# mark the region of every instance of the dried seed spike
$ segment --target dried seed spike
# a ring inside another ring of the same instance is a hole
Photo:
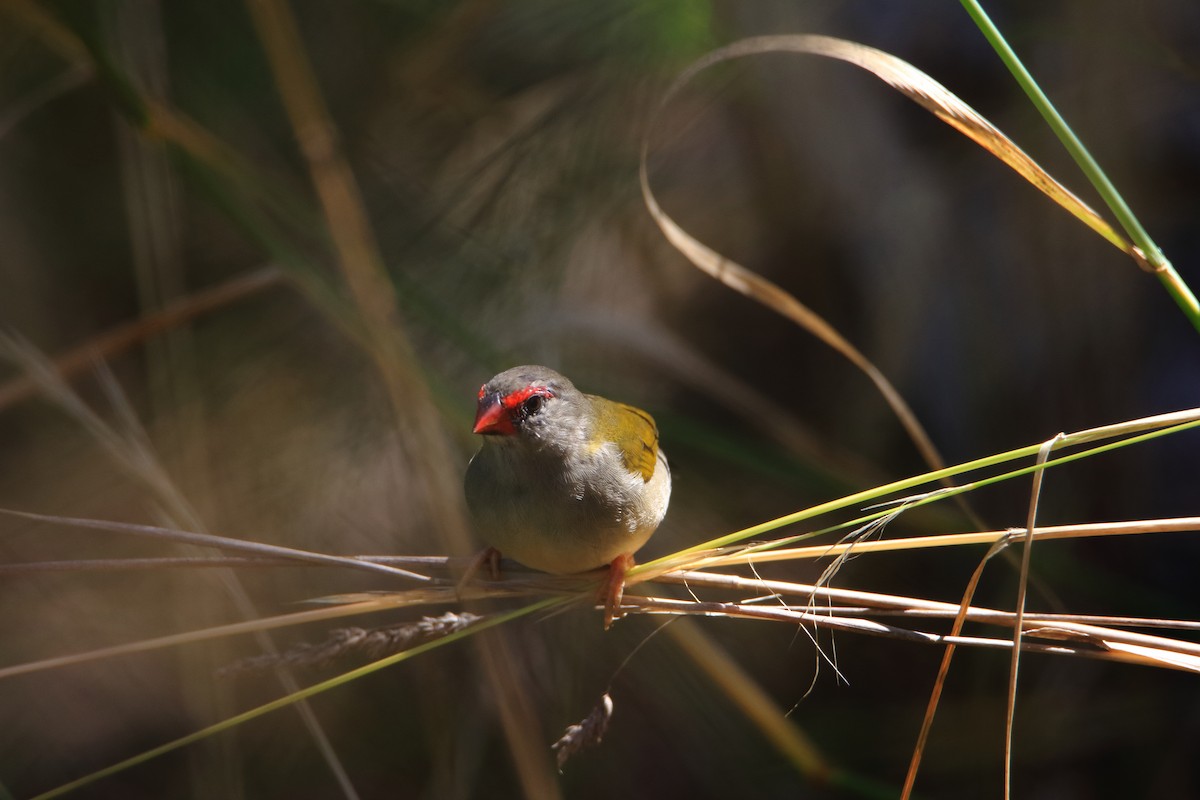
[[[449,612],[437,617],[425,617],[418,621],[370,629],[352,627],[332,630],[324,641],[317,643],[301,643],[279,654],[267,654],[246,658],[218,670],[218,676],[223,677],[240,672],[261,672],[280,666],[298,667],[303,666],[324,666],[339,657],[360,652],[371,658],[378,658],[403,650],[417,642],[439,638],[461,630],[479,621],[482,617],[468,612]]]
[[[610,722],[613,711],[613,700],[606,692],[585,719],[581,722],[568,727],[561,738],[551,746],[556,752],[557,767],[560,771],[572,755],[588,747],[600,744]]]

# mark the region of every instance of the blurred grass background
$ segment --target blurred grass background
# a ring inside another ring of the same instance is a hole
[[[859,373],[799,330],[699,274],[664,242],[641,205],[636,178],[639,137],[663,88],[694,56],[743,35],[805,31],[841,36],[898,54],[946,84],[1090,202],[1095,198],[957,4],[918,2],[394,2],[292,3],[305,48],[361,193],[406,332],[430,388],[458,475],[474,447],[468,425],[478,384],[507,365],[545,362],[587,389],[646,407],[657,417],[676,481],[670,516],[642,556],[650,557],[925,467],[881,400]],[[288,278],[125,351],[109,361],[172,478],[213,532],[333,553],[444,554],[439,506],[462,498],[430,499],[427,457],[402,431],[358,329],[309,177],[252,18],[239,2],[70,1],[0,6],[0,324],[53,355],[204,289],[266,267]],[[858,70],[812,58],[766,56],[713,70],[670,106],[652,137],[651,177],[665,209],[701,240],[773,279],[832,321],[894,380],[951,463],[1037,441],[1056,433],[1195,405],[1200,389],[1195,332],[1155,281],[988,156]],[[1185,0],[1073,0],[988,9],[1190,285],[1200,284],[1200,9]],[[1200,795],[1200,690],[1185,675],[1043,657],[1026,658],[1017,721],[1017,797],[1191,797]],[[248,639],[12,679],[0,686],[0,782],[17,797],[60,783],[278,694],[270,679],[213,680],[211,668],[254,651]],[[616,678],[614,723],[602,747],[567,764],[564,796],[859,796],[801,778],[666,636],[654,638]],[[363,797],[521,797],[491,692],[468,648],[447,648],[317,699],[313,706]],[[827,668],[806,697],[816,663],[811,645],[793,630],[716,620],[702,623],[816,743],[832,765],[898,789],[940,653],[886,640],[837,638],[842,685]],[[4,665],[238,618],[211,574],[165,572],[8,577],[0,585],[0,657]],[[160,519],[148,495],[57,407],[28,398],[0,409],[0,506],[136,522]],[[294,714],[281,712],[78,793],[84,797],[330,797],[338,790]],[[1044,544],[1034,567],[1070,611],[1197,618],[1196,542],[1180,537]],[[1046,524],[1194,515],[1198,461],[1194,434],[1126,450],[1049,475],[1038,520]],[[595,613],[581,611],[508,629],[545,744],[587,711],[653,621],[633,618],[604,636]],[[997,792],[1007,655],[959,652],[917,789],[929,798]],[[980,554],[955,552],[858,559],[840,574],[838,585],[955,600]],[[147,542],[3,520],[0,559],[11,561],[162,553]],[[327,593],[381,587],[357,574],[301,569],[246,572],[239,577],[263,614]],[[205,160],[147,124],[147,104],[175,109],[223,143],[225,157]],[[1012,484],[972,499],[991,526],[1022,524],[1028,486]],[[897,531],[960,530],[968,524],[950,512],[899,520]],[[980,603],[1012,604],[1014,577],[999,567],[986,579]],[[86,374],[74,386],[109,418],[105,396]],[[321,637],[322,631],[285,631],[278,640]]]

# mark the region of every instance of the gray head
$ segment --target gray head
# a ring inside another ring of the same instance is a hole
[[[487,436],[512,437],[516,440],[542,444],[565,444],[583,434],[586,397],[564,376],[544,366],[526,365],[510,369],[495,376],[481,386],[473,432]]]

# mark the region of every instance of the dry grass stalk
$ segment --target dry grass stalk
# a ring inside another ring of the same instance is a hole
[[[281,283],[283,275],[277,267],[267,266],[174,301],[158,311],[116,326],[54,357],[50,363],[53,370],[64,379],[71,379],[90,369],[97,361],[110,358],[146,341],[210,312],[256,295]],[[44,385],[28,374],[13,378],[0,386],[0,411],[38,393]]]

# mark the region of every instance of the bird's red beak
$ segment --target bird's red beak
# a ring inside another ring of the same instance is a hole
[[[513,435],[515,431],[509,409],[504,406],[500,393],[481,395],[478,402],[477,411],[473,428],[473,433],[485,435]]]

